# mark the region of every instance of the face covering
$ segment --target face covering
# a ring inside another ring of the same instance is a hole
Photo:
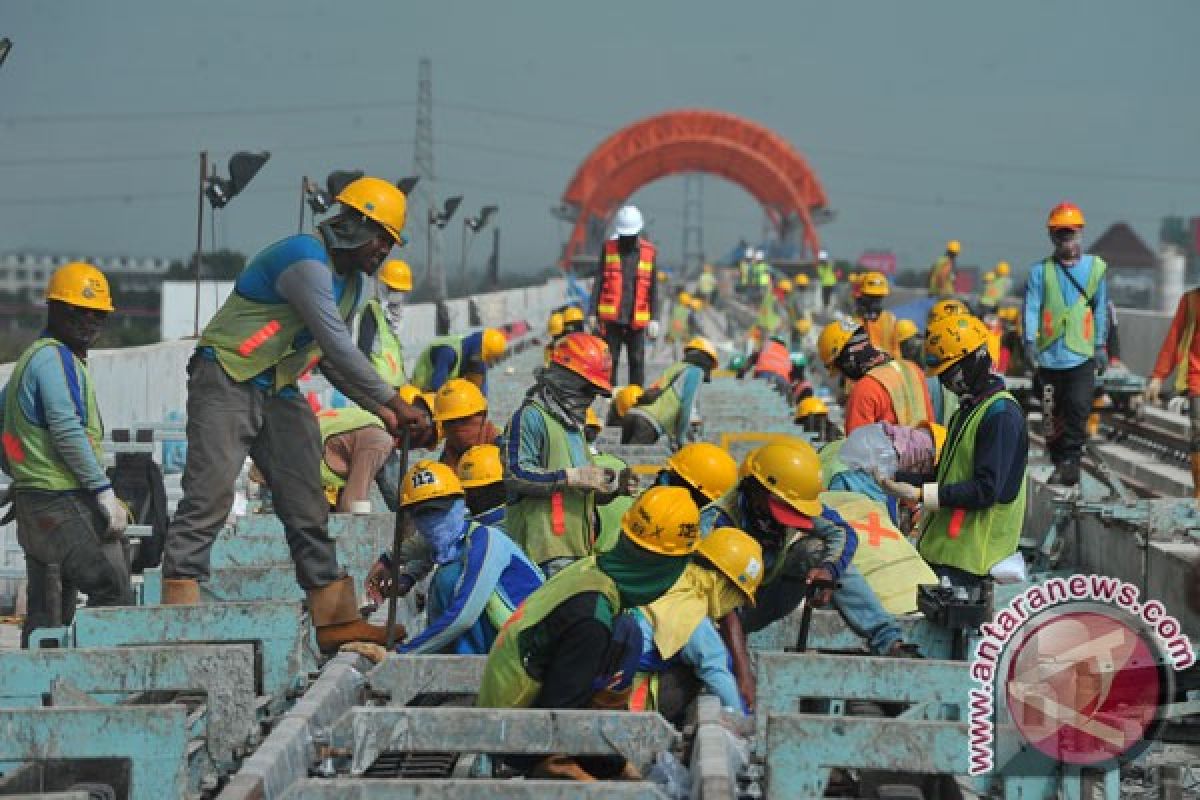
[[[393,332],[399,332],[405,305],[406,292],[388,290],[384,299],[383,306],[386,319]]]
[[[986,351],[986,347],[981,347],[976,351],[964,357],[940,374],[938,379],[946,389],[961,397],[974,394],[983,386],[990,369],[990,358]]]
[[[864,320],[873,321],[880,317],[882,310],[882,299],[877,297],[865,297],[858,300],[858,311]]]
[[[467,527],[465,499],[458,497],[448,509],[432,507],[416,510],[413,514],[413,521],[416,529],[431,545],[435,562],[440,565],[453,561],[461,555]]]
[[[620,595],[622,608],[630,608],[645,605],[658,598],[674,584],[690,561],[690,557],[661,555],[639,547],[622,533],[613,548],[597,556],[597,563],[600,569],[612,579],[617,586]]]
[[[591,406],[597,393],[596,389],[590,382],[571,371],[555,364],[535,372],[536,383],[530,392],[558,421],[571,428],[581,429],[584,423],[587,409]]]

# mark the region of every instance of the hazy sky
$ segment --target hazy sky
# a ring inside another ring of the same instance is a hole
[[[181,257],[194,247],[196,151],[206,147],[223,163],[235,149],[270,149],[273,160],[218,221],[217,244],[251,252],[297,228],[299,176],[356,167],[393,178],[411,173],[418,57],[433,57],[438,194],[464,193],[468,210],[493,201],[501,206],[502,267],[511,271],[542,268],[555,260],[568,229],[549,215],[579,162],[611,131],[650,114],[678,107],[707,107],[744,115],[779,131],[811,161],[839,217],[820,234],[835,255],[855,258],[863,248],[892,247],[906,264],[928,264],[949,237],[962,239],[966,263],[1028,262],[1046,250],[1043,225],[1047,208],[1066,198],[1082,205],[1093,237],[1114,220],[1125,219],[1153,246],[1162,214],[1200,214],[1199,1],[1078,0],[792,2],[330,2],[211,0],[207,2],[0,0],[0,33],[16,43],[0,74],[0,251],[26,248]],[[745,192],[716,178],[705,178],[705,245],[712,256],[761,230],[761,214]],[[667,259],[681,253],[682,179],[672,177],[637,193]],[[461,225],[447,229],[447,261],[457,266]],[[482,240],[471,251],[477,266],[488,246]]]

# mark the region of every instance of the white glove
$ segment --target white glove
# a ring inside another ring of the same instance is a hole
[[[1158,405],[1161,399],[1162,381],[1160,378],[1152,378],[1144,391],[1144,400],[1147,405]]]
[[[652,340],[656,340],[659,336],[661,332],[661,327],[658,320],[653,319],[648,322],[646,332],[647,330],[647,336]]]
[[[912,502],[919,502],[923,499],[921,487],[914,486],[910,484],[887,478],[876,472],[873,476],[885,493],[901,500]]]
[[[617,475],[614,470],[599,466],[589,465],[590,466],[575,467],[566,469],[567,486],[571,488],[585,489],[607,494],[615,492],[618,488],[617,481]]]
[[[117,497],[111,487],[102,491],[96,495],[100,508],[107,521],[107,533],[114,536],[123,534],[130,522],[128,511],[124,505]]]

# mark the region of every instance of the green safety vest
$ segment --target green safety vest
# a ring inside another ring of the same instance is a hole
[[[382,421],[373,414],[358,407],[345,407],[323,410],[317,414],[322,446],[332,436],[368,427],[384,428]],[[322,457],[321,464],[322,486],[340,489],[345,486],[346,478],[334,472]]]
[[[1106,272],[1106,263],[1098,256],[1083,256],[1092,260],[1084,295],[1079,295],[1071,306],[1066,306],[1061,288],[1058,264],[1050,257],[1043,262],[1043,292],[1040,324],[1037,336],[1037,347],[1039,351],[1045,350],[1062,336],[1066,348],[1083,357],[1091,357],[1095,350],[1094,336],[1095,332],[1094,313],[1090,302]]]
[[[716,277],[712,273],[704,272],[698,277],[697,285],[700,292],[706,294],[711,293],[716,287]]]
[[[994,308],[999,302],[1004,297],[1008,294],[1011,279],[1007,276],[997,276],[985,286],[980,299],[981,304],[987,307]]]
[[[768,336],[778,328],[782,321],[781,317],[777,310],[776,303],[776,299],[773,293],[767,292],[764,296],[760,305],[759,313],[756,319],[756,323],[763,332],[764,336]]]
[[[690,308],[682,303],[676,301],[672,309],[670,316],[670,326],[668,332],[670,336],[680,340],[686,339],[689,333]]]
[[[667,368],[650,388],[663,390],[653,402],[642,405],[636,405],[637,409],[653,418],[666,433],[673,434],[677,429],[678,419],[682,409],[679,394],[674,387],[675,380],[689,367],[698,368],[686,361],[678,361]]]
[[[752,263],[744,259],[738,263],[740,283],[743,286],[749,285]]]
[[[438,347],[449,347],[453,349],[456,357],[455,367],[448,373],[447,380],[460,377],[463,363],[462,350],[463,337],[459,335],[448,335],[433,339],[421,354],[416,363],[412,377],[412,383],[423,391],[432,391],[439,387],[432,386],[434,370],[431,358],[433,350]]]
[[[313,340],[296,348],[295,341],[307,326],[289,303],[272,304],[253,301],[234,291],[202,332],[198,345],[212,347],[221,366],[235,382],[245,382],[270,369],[275,371],[274,389],[278,390],[296,383],[300,375],[313,366],[320,356],[319,345]],[[352,318],[362,295],[363,275],[354,272],[346,278],[346,285],[338,305],[339,316],[348,323]]]
[[[19,402],[21,385],[29,360],[38,352],[47,347],[61,347],[62,343],[52,338],[40,338],[24,352],[11,373],[6,396],[2,437],[5,458],[16,489],[32,489],[54,491],[68,491],[82,488],[82,484],[60,455],[50,430],[27,418]],[[63,361],[64,371],[69,366],[73,373],[68,375],[68,384],[77,383],[80,392],[75,398],[76,410],[98,463],[103,464],[103,424],[86,364],[72,353],[70,365]]]
[[[825,262],[816,264],[817,276],[820,284],[827,287],[836,285],[837,279],[835,269],[832,263]]]
[[[850,469],[840,458],[840,451],[846,440],[842,438],[827,444],[818,451],[818,457],[821,467],[821,486],[828,487],[835,476]]]
[[[608,503],[596,506],[599,519],[599,532],[594,547],[596,553],[606,552],[615,545],[621,530],[621,522],[625,512],[633,505],[634,497],[626,495],[618,495]],[[614,469],[618,474],[628,468],[628,464],[617,456],[607,453],[600,453],[593,456],[593,462],[598,466]]]
[[[509,535],[525,552],[534,563],[539,565],[558,558],[581,558],[593,553],[595,534],[594,525],[595,495],[593,491],[574,488],[563,488],[547,496],[523,495],[510,502],[506,510],[505,527]],[[585,462],[573,462],[566,431],[561,424],[535,401],[529,400],[526,404],[539,412],[544,422],[547,440],[540,467],[552,471],[582,466],[594,463],[585,446]]]
[[[923,524],[918,549],[929,564],[951,566],[979,576],[987,575],[993,566],[1016,551],[1024,519],[1026,504],[1026,482],[1023,475],[1018,495],[1010,502],[995,504],[983,510],[940,508],[927,515]],[[989,407],[1003,399],[1015,402],[1010,392],[1000,391],[972,410],[964,421],[959,419],[962,409],[957,413],[939,462],[936,479],[939,486],[968,480],[974,473],[975,440],[979,426]]]
[[[372,364],[382,379],[395,389],[408,383],[403,357],[402,345],[389,325],[379,300],[371,299],[366,304],[365,313],[371,314],[375,321],[376,333],[369,357]]]
[[[536,642],[534,628],[552,612],[572,597],[589,592],[597,592],[604,596],[614,617],[621,610],[619,591],[610,577],[599,569],[595,556],[578,561],[559,572],[525,599],[500,629],[488,656],[476,703],[479,708],[523,708],[531,706],[540,692],[542,683],[531,676],[526,668]]]
[[[761,287],[767,287],[770,283],[770,266],[765,262],[759,262],[754,265],[755,283]]]

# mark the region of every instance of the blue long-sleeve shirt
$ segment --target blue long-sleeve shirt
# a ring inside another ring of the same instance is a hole
[[[97,460],[85,429],[87,386],[90,377],[85,370],[77,369],[72,353],[66,345],[60,344],[42,348],[28,361],[19,386],[6,385],[0,392],[0,430],[4,425],[4,411],[8,391],[17,391],[19,407],[27,419],[48,430],[60,457],[86,490],[99,492],[112,486],[101,463]],[[0,449],[0,465],[8,472],[9,468]]]
[[[523,495],[546,496],[566,488],[566,472],[562,469],[546,469],[545,456],[548,450],[546,423],[542,412],[528,401],[513,416],[504,435],[505,445],[503,449],[505,485],[510,498]],[[566,427],[566,436],[573,466],[582,466],[590,463],[587,452],[587,444],[581,429]]]
[[[542,574],[503,531],[479,525],[469,533],[463,553],[458,559],[438,566],[430,584],[427,613],[430,624],[420,634],[397,648],[400,653],[418,654],[449,653],[468,655],[486,655],[498,632],[484,611],[493,594],[498,594],[511,612],[545,581]]]
[[[1000,399],[986,410],[976,433],[974,455],[974,468],[970,478],[962,482],[938,485],[938,504],[943,507],[959,508],[971,510],[987,508],[998,503],[1007,503],[1015,499],[1024,481],[1029,447],[1026,421],[1018,404],[1010,399]],[[948,432],[947,442],[954,441],[958,430],[965,421],[969,411],[1003,388],[1003,379],[993,376],[987,389],[977,398],[963,401]]]
[[[690,365],[683,370],[674,387],[679,396],[680,404],[680,409],[673,434],[675,441],[682,444],[689,425],[698,389],[704,378],[704,370],[694,365]]]
[[[436,391],[452,377],[461,376],[463,369],[459,362],[459,356],[453,348],[447,345],[434,345],[430,351],[430,363],[433,370],[430,391]],[[461,365],[476,363],[482,364],[482,330],[461,337]],[[486,398],[488,392],[486,368],[484,370],[481,391]]]
[[[703,618],[680,651],[670,659],[664,660],[654,641],[654,630],[645,614],[637,613],[636,617],[642,632],[643,652],[638,668],[640,672],[664,672],[674,664],[682,662],[692,667],[696,675],[708,690],[717,696],[724,707],[746,711],[732,671],[729,652],[713,621],[707,617]]]
[[[1036,343],[1037,334],[1041,327],[1041,318],[1045,289],[1045,262],[1041,261],[1031,266],[1026,286],[1023,329],[1026,342],[1031,345]],[[1077,263],[1068,269],[1054,260],[1055,269],[1059,269],[1058,282],[1065,305],[1069,307],[1080,297],[1080,293],[1068,278],[1060,273],[1065,270],[1086,290],[1094,259],[1093,255],[1083,255]],[[1087,357],[1069,350],[1064,343],[1065,337],[1060,337],[1038,355],[1038,362],[1041,367],[1061,370],[1073,368],[1085,362]],[[1104,348],[1107,340],[1109,320],[1107,276],[1098,283],[1092,302],[1094,320],[1094,342],[1097,350]]]

